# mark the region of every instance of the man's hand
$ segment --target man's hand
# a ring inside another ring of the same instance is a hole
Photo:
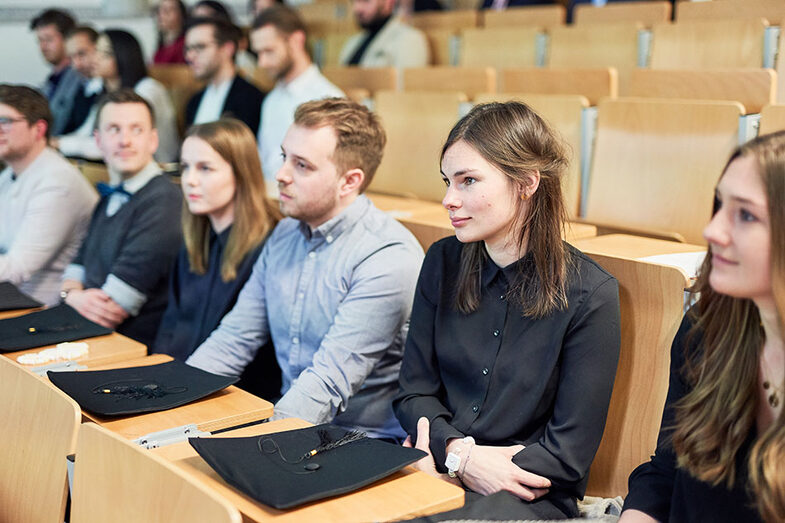
[[[114,329],[129,316],[127,312],[115,302],[102,290],[98,288],[93,288],[84,290],[75,289],[70,291],[66,299],[66,304],[72,307],[87,319],[105,327]]]
[[[442,474],[437,471],[434,459],[430,450],[429,420],[425,417],[421,417],[418,421],[417,428],[417,439],[414,447],[427,453],[427,455],[413,464],[416,469],[443,480],[460,486],[462,482],[457,478],[452,478],[446,474]],[[411,436],[407,436],[403,444],[404,447],[412,448]]]
[[[476,445],[472,448],[470,458],[467,462],[461,479],[468,488],[483,495],[487,495],[505,490],[526,501],[532,501],[546,494],[552,484],[548,479],[520,468],[512,462],[513,456],[524,449],[522,445],[505,446],[501,447],[480,445]]]

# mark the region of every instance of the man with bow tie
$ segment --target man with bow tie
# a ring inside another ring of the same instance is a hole
[[[0,172],[0,281],[10,281],[26,293],[47,305],[57,303],[63,271],[76,254],[87,230],[91,213],[97,200],[95,192],[75,167],[47,144],[53,118],[46,100],[42,94],[29,87],[14,85],[0,85],[0,160],[8,166]]]
[[[99,102],[95,138],[107,166],[112,184],[99,186],[102,197],[93,214],[88,233],[73,263],[66,269],[61,294],[63,300],[85,317],[148,345],[154,340],[161,317],[166,307],[169,272],[181,244],[180,207],[182,198],[178,189],[163,173],[152,157],[159,145],[152,109],[146,100],[129,89],[109,93]]]

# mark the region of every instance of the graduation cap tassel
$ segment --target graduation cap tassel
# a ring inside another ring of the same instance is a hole
[[[353,430],[348,432],[335,441],[326,430],[320,429],[318,433],[320,440],[320,445],[304,454],[298,459],[294,461],[286,459],[277,443],[272,438],[259,438],[257,442],[258,449],[261,453],[266,455],[278,453],[282,461],[289,464],[298,464],[318,454],[326,452],[366,437],[366,432]],[[305,469],[311,472],[317,470],[319,466],[314,464],[314,466],[307,465]]]

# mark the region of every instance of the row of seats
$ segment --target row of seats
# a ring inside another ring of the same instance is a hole
[[[202,475],[193,476],[167,453],[147,450],[135,445],[110,428],[81,422],[80,408],[70,397],[6,357],[0,356],[0,394],[4,398],[3,417],[7,427],[0,457],[5,465],[0,473],[0,520],[48,521],[63,520],[68,489],[66,478],[66,456],[75,453],[70,520],[77,522],[132,520],[179,522],[194,521],[240,521],[238,509],[248,516],[255,502],[231,489],[200,481]],[[648,458],[655,446],[660,414],[667,390],[669,346],[683,311],[683,290],[688,284],[687,276],[678,268],[618,257],[589,254],[619,280],[621,301],[621,354],[607,422],[601,446],[590,472],[588,495],[623,496],[626,492],[626,478],[633,468]],[[189,458],[190,467],[202,472],[207,466],[198,458]],[[286,518],[288,513],[275,511],[275,515]]]

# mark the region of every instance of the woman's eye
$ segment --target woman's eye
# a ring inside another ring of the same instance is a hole
[[[739,209],[739,215],[740,219],[744,222],[752,222],[757,221],[757,217],[747,211],[743,209]]]
[[[465,177],[463,180],[464,185],[471,185],[476,182],[476,181],[477,180],[472,177]]]

